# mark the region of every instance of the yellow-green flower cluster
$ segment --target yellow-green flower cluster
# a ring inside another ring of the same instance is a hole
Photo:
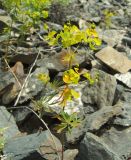
[[[79,98],[79,93],[75,91],[76,90],[69,88],[68,86],[62,91],[61,95],[63,96],[61,96],[62,100],[60,103],[63,107],[65,107],[68,101],[72,101],[73,98]]]
[[[78,72],[73,70],[74,69],[68,69],[70,70],[65,71],[63,75],[63,81],[67,84],[77,84],[79,82],[80,76]]]
[[[66,25],[64,25],[63,29],[58,35],[57,32],[53,31],[49,32],[49,33],[45,38],[51,46],[52,45],[58,45],[58,42],[60,42],[63,47],[66,48],[67,48],[73,45],[80,43],[87,43],[89,45],[90,49],[91,49],[95,50],[97,46],[100,46],[101,44],[101,40],[99,38],[97,33],[95,29],[95,28],[94,24],[92,28],[92,26],[83,31],[84,30],[80,30],[77,26],[68,24]]]

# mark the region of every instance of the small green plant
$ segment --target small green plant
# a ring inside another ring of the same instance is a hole
[[[74,100],[75,99],[79,98],[80,94],[70,87],[70,85],[77,84],[79,84],[80,78],[81,75],[87,79],[92,86],[98,79],[97,75],[94,80],[88,72],[82,73],[84,74],[79,73],[79,68],[77,67],[76,66],[73,70],[72,68],[68,70],[63,73],[63,81],[65,84],[65,86],[62,91],[61,89],[59,92],[59,97],[54,103],[62,106],[62,111],[56,115],[58,116],[54,117],[59,119],[61,123],[55,128],[59,130],[57,131],[60,132],[64,130],[71,132],[71,129],[75,127],[80,123],[80,119],[77,119],[77,113],[73,113],[69,115],[69,114],[65,112],[65,108],[67,104],[67,102],[70,102]],[[52,97],[50,96],[41,98],[38,102],[37,100],[36,110],[41,114],[41,112],[47,110],[47,108],[49,113],[49,109],[51,113],[51,106],[54,104],[49,102],[55,95]],[[44,78],[39,78],[44,84],[45,82],[45,77],[47,77],[48,76],[44,76]],[[49,80],[48,83],[50,84]]]
[[[116,15],[115,12],[110,11],[109,9],[105,9],[103,12],[104,17],[104,21],[106,28],[110,28],[110,27],[112,23],[112,17]]]
[[[65,130],[69,133],[71,133],[71,130],[76,127],[78,127],[81,121],[77,116],[77,113],[73,113],[70,115],[67,113],[63,111],[59,114],[59,115],[55,117],[55,118],[59,119],[61,123],[56,126],[55,129],[56,129],[58,133],[60,133]]]
[[[37,77],[37,78],[45,84],[49,82],[50,80],[50,78],[47,74],[43,73],[39,73]]]
[[[34,0],[7,0],[2,2],[3,4],[3,5],[12,17],[12,18],[14,22],[17,21],[21,23],[21,27],[20,25],[19,29],[21,32],[25,32],[29,30],[30,30],[31,27],[38,27],[40,23],[42,18],[44,19],[48,18],[49,11],[48,10],[51,4],[51,1],[49,0],[38,0],[40,1]]]
[[[57,33],[55,30],[50,31],[48,27],[45,22],[44,27],[48,32],[47,36],[44,37],[46,41],[47,41],[49,45],[53,46],[57,45],[66,50],[66,54],[63,55],[61,61],[64,65],[66,64],[68,68],[67,70],[63,72],[63,77],[62,77],[64,85],[65,86],[61,89],[63,90],[59,89],[56,91],[59,92],[59,97],[57,101],[54,103],[59,103],[62,107],[62,111],[61,113],[57,115],[58,119],[61,120],[61,125],[58,127],[65,125],[64,129],[68,129],[69,131],[72,127],[76,126],[77,122],[76,113],[74,113],[70,115],[66,114],[64,110],[67,104],[67,102],[73,101],[74,99],[79,98],[79,93],[75,91],[72,87],[72,85],[80,84],[79,83],[80,79],[81,81],[81,76],[85,77],[90,82],[88,83],[93,84],[95,81],[88,72],[84,73],[80,73],[79,64],[77,64],[75,57],[76,57],[76,53],[77,52],[72,49],[73,44],[78,46],[82,44],[86,45],[89,49],[94,50],[95,50],[101,45],[101,41],[96,30],[96,26],[93,24],[89,24],[89,26],[84,30],[80,30],[76,25],[72,25],[68,23],[63,26],[63,30]],[[51,5],[55,1],[51,0],[7,0],[3,2],[3,3],[12,17],[14,21],[17,21],[22,22],[20,29],[21,33],[22,31],[24,32],[32,27],[37,28],[39,25],[42,19],[44,19],[48,18],[49,13],[49,9]],[[38,101],[37,102],[35,110],[39,112],[40,116],[41,114],[44,110],[44,106],[46,109],[52,105],[50,102],[54,96],[50,95],[48,96],[43,97]],[[53,82],[50,82],[50,78],[47,74],[43,73],[40,73],[37,78],[45,84],[53,88],[53,85],[57,85]],[[56,0],[55,2],[58,3],[63,4],[69,4],[71,0]],[[75,68],[73,65],[75,62]],[[51,108],[48,109],[51,111]],[[56,90],[54,86],[55,92]]]
[[[28,30],[32,27],[36,26],[38,27],[40,23],[42,18],[44,19],[48,18],[49,14],[49,10],[50,6],[55,2],[52,0],[19,0],[4,0],[6,1],[2,1],[3,6],[5,7],[8,12],[12,17],[14,21],[18,21],[23,23],[20,28],[20,30]],[[56,0],[55,3],[66,5],[69,4],[70,0]]]
[[[49,45],[59,45],[63,47],[63,48],[67,48],[72,46],[73,45],[81,43],[85,43],[85,44],[89,45],[90,49],[94,50],[101,45],[101,41],[98,36],[98,34],[95,29],[95,25],[93,24],[92,24],[85,30],[84,31],[79,29],[78,28],[77,26],[69,24],[65,24],[63,30],[59,33],[58,33],[55,31],[54,30],[49,32],[47,36],[45,36],[45,39],[48,41]]]
[[[34,106],[34,110],[38,112],[40,117],[42,117],[44,112],[52,112],[51,106],[52,106],[55,104],[50,102],[52,99],[56,94],[55,92],[51,94],[50,95],[41,97],[40,100],[34,101],[33,101],[35,105]]]
[[[95,50],[101,45],[101,41],[98,36],[98,34],[96,31],[95,26],[94,24],[90,24],[88,28],[85,30],[80,30],[77,26],[69,24],[64,24],[63,30],[58,33],[55,30],[49,31],[48,35],[44,37],[50,46],[59,45],[66,50],[63,51],[63,53],[61,59],[61,63],[68,66],[68,70],[67,70],[63,72],[63,76],[62,78],[65,85],[63,89],[59,91],[60,96],[59,97],[56,102],[62,106],[62,112],[60,113],[56,116],[61,122],[62,123],[55,128],[60,132],[64,130],[64,129],[70,131],[74,127],[76,127],[79,121],[80,120],[76,118],[77,113],[74,113],[70,115],[64,111],[67,104],[67,102],[70,102],[77,98],[79,98],[80,94],[73,89],[72,86],[73,85],[79,84],[81,77],[82,76],[88,80],[91,85],[95,83],[95,81],[88,72],[82,73],[80,73],[79,64],[75,65],[75,67],[72,67],[74,62],[76,62],[76,53],[71,48],[71,46],[75,45],[79,45],[81,43],[88,45],[91,50]],[[42,77],[42,75],[38,78],[44,82],[48,79],[50,79],[43,75]]]

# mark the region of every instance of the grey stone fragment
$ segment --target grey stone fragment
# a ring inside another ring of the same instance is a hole
[[[34,60],[35,61],[37,54],[37,50],[34,46],[34,48],[30,48],[30,52],[28,48],[22,47],[18,47],[17,46],[16,51],[18,54],[12,56],[10,60],[11,63],[17,63],[15,62],[20,61],[24,64],[28,64],[29,65],[33,64]]]
[[[55,55],[48,56],[43,59],[38,60],[37,63],[38,66],[45,67],[51,70],[51,69],[54,70],[59,71],[57,72],[64,70],[66,67],[63,65],[62,64],[60,60],[60,54],[57,54],[57,56],[55,52]]]
[[[120,100],[124,101],[131,104],[131,91],[127,89],[128,90],[125,89],[121,95]]]
[[[119,103],[114,106],[107,106],[103,107],[99,110],[91,114],[86,115],[86,117],[77,128],[73,128],[71,134],[66,134],[67,141],[70,143],[74,143],[73,144],[77,141],[79,141],[82,136],[83,136],[85,132],[90,131],[98,131],[104,124],[108,123],[109,120],[116,116],[118,116],[122,114],[123,103],[121,103],[123,102]]]
[[[107,106],[103,107],[99,110],[91,114],[86,115],[86,117],[84,121],[82,121],[81,126],[78,127],[73,129],[71,134],[69,136],[67,133],[66,137],[68,142],[70,143],[74,143],[80,139],[86,131],[98,131],[104,124],[108,123],[109,120],[114,117],[115,118],[114,123],[123,126],[129,126],[130,124],[130,103],[122,102],[120,102],[114,106]]]
[[[21,108],[17,108],[19,109],[13,111],[13,114],[15,118],[15,121],[19,124],[21,124],[32,112],[30,110],[25,107],[27,106],[18,106]]]
[[[10,86],[10,85],[15,83],[15,81],[16,81],[11,72],[7,71],[9,72],[4,72],[0,70],[0,78],[1,76],[0,81],[0,91],[4,90],[5,88]]]
[[[126,128],[120,127],[116,127],[118,128],[111,127],[111,129],[106,131],[101,137],[101,138],[108,146],[110,148],[114,151],[115,154],[123,160],[125,160],[124,158],[125,156],[127,160],[131,155],[131,127]]]
[[[12,74],[10,70],[6,72],[5,72],[1,70],[0,73],[1,78],[0,81],[0,92],[1,100],[3,104],[8,104],[14,100],[18,94],[20,90],[21,89],[20,84],[19,84],[20,83],[23,84],[24,76],[24,70],[23,65],[20,61],[16,63],[11,69],[12,71],[16,76],[17,77],[18,81],[15,78],[13,74]],[[18,83],[18,82],[19,81],[19,83]]]
[[[111,106],[113,102],[115,92],[116,88],[116,78],[104,72],[99,70],[93,69],[91,72],[91,74],[95,76],[96,75],[98,74],[98,81],[93,84],[94,85],[89,85],[85,86],[84,90],[83,88],[82,96],[82,100],[85,104],[85,108],[87,103],[87,105],[90,105],[97,106],[97,108],[101,108],[105,106]]]
[[[103,140],[102,140],[98,137],[91,133],[89,133],[87,132],[84,138],[80,144],[80,148],[77,160],[121,160],[113,151],[111,148],[109,148],[107,144],[105,144]]]
[[[116,118],[114,121],[114,124],[125,126],[131,126],[131,103],[127,103],[125,102],[124,101],[122,109],[122,113],[118,116]]]
[[[38,94],[44,87],[44,83],[43,83],[36,77],[40,74],[43,73],[47,75],[49,74],[49,73],[46,67],[43,66],[43,67],[38,68],[33,72],[28,80],[24,89],[22,93],[21,98],[20,97],[19,103],[22,103],[26,101],[30,98]]]
[[[74,160],[77,154],[78,154],[78,150],[76,149],[70,149],[72,150],[69,149],[65,151],[64,152],[64,159],[62,160]]]
[[[1,77],[0,84],[0,95],[2,95],[2,103],[4,104],[8,104],[14,100],[17,96],[19,93],[21,89],[18,83],[15,79],[12,73],[10,72],[5,72],[7,73],[1,72],[0,74],[2,78]],[[30,76],[26,82],[26,84],[23,90],[20,98],[19,103],[22,103],[26,101],[32,97],[38,94],[44,87],[44,83],[41,82],[37,77],[40,73],[49,74],[48,70],[43,66],[44,67],[37,68]],[[23,84],[25,80],[25,75],[20,79],[19,77],[19,81]]]
[[[8,87],[10,86],[6,87],[7,91],[3,94],[2,99],[2,103],[4,104],[8,104],[14,100],[17,96],[19,93],[21,88],[20,87],[18,83],[19,82],[15,82],[13,86],[12,84],[12,87]]]
[[[106,106],[97,111],[86,117],[86,122],[85,126],[88,131],[95,131],[99,129],[112,118],[115,116],[120,115],[122,112],[122,103],[119,103],[114,106]]]
[[[66,133],[66,138],[67,142],[71,144],[75,144],[75,143],[80,141],[81,138],[87,130],[85,126],[85,123],[84,122],[86,121],[82,120],[81,121],[81,122],[79,126],[75,128],[74,127],[71,131],[71,133]]]
[[[54,70],[58,72],[66,70],[69,68],[68,63],[64,63],[63,60],[63,56],[66,56],[64,55],[68,52],[67,51],[63,49],[61,52],[57,53],[55,52],[51,54],[51,53],[44,57],[44,58],[37,61],[37,65],[43,67],[48,68],[46,69]],[[84,49],[77,49],[78,52],[75,57],[75,60],[72,61],[73,65],[80,64],[85,61],[85,55],[87,51]]]
[[[124,34],[127,32],[124,30],[120,30],[116,29],[118,30],[112,29],[110,29],[102,31],[101,29],[98,29],[99,37],[106,42],[107,42],[108,45],[114,47],[114,46],[122,43],[122,38],[123,40]]]
[[[124,92],[124,86],[119,84],[117,84],[117,85],[114,98],[114,102],[113,103],[115,104],[119,101],[121,97],[123,92]]]
[[[117,79],[123,83],[130,88],[131,88],[131,72],[128,72],[124,74],[115,74],[116,79]]]
[[[17,126],[15,121],[13,115],[12,115],[8,112],[4,106],[0,106],[0,128],[5,128],[5,130],[3,136],[4,136],[6,140],[8,140],[18,135],[19,133],[20,135],[20,133]]]
[[[45,131],[41,133],[37,133],[26,136],[19,137],[12,139],[8,141],[7,142],[5,146],[4,151],[3,151],[5,155],[7,155],[14,160],[22,160],[24,158],[31,159],[33,153],[34,154],[38,154],[42,158],[48,160],[57,160],[58,156],[57,158],[56,149],[54,143],[48,131]],[[62,147],[60,142],[55,136],[54,139],[59,151],[61,151],[61,147]]]

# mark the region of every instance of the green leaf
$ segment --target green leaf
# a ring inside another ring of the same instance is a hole
[[[63,130],[67,128],[67,124],[66,123],[62,123],[58,125],[54,128],[57,130],[57,133],[61,133]]]

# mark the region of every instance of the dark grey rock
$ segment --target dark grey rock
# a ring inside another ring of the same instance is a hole
[[[118,115],[114,121],[114,124],[125,126],[131,126],[131,103],[129,103],[124,102],[123,101],[122,112],[119,116]]]
[[[86,115],[85,119],[81,121],[81,123],[77,128],[73,128],[71,134],[66,134],[66,138],[69,143],[76,143],[74,142],[79,141],[84,134],[85,132],[90,131],[92,132],[97,131],[104,125],[109,122],[109,121],[115,117],[120,115],[122,114],[123,104],[124,103],[120,102],[119,103],[113,106],[107,106],[103,107],[97,111],[91,114]]]
[[[103,29],[98,29],[99,37],[110,46],[115,47],[113,46],[118,45],[122,43],[122,40],[126,32],[127,31],[120,29],[122,30],[114,29],[107,29],[103,31],[101,30]]]
[[[6,141],[18,135],[19,133],[20,135],[20,132],[17,126],[14,118],[12,114],[10,114],[4,106],[0,106],[0,128],[5,128],[5,130],[3,134],[4,138],[5,136]]]
[[[89,85],[85,86],[84,90],[83,88],[82,100],[85,105],[85,109],[87,105],[97,106],[95,107],[100,108],[101,108],[105,106],[111,106],[113,102],[114,98],[114,96],[116,88],[116,83],[117,85],[115,77],[112,76],[104,72],[99,70],[93,69],[91,72],[91,74],[95,76],[96,75],[98,74],[98,81],[93,84],[94,85]]]
[[[84,112],[85,114],[89,114],[93,113],[98,110],[98,109],[97,105],[93,104],[86,104],[85,102],[84,107]]]
[[[85,127],[87,131],[95,131],[100,129],[100,127],[101,127],[106,123],[112,118],[115,116],[120,115],[122,112],[122,103],[119,103],[114,106],[107,106],[103,107],[99,110],[91,114],[86,117],[86,122]]]
[[[40,67],[38,68],[33,72],[32,72],[29,78],[23,91],[21,97],[19,101],[19,103],[22,103],[26,101],[30,98],[36,95],[45,87],[44,83],[43,83],[36,77],[40,74],[43,73],[47,75],[49,74],[49,73],[46,67],[42,66],[44,67]]]
[[[123,37],[123,42],[129,46],[131,47],[131,38],[126,36]]]
[[[26,106],[18,106],[21,107],[13,111],[13,115],[15,119],[15,121],[19,124],[21,124],[25,119],[26,121],[26,117],[27,119],[32,112],[28,109],[27,110]],[[29,106],[28,105],[28,107],[29,107]]]
[[[10,59],[10,63],[17,63],[15,62],[20,61],[24,64],[28,64],[29,65],[33,64],[34,60],[35,61],[37,54],[38,51],[37,50],[34,46],[32,49],[31,47],[29,51],[29,48],[22,47],[18,47],[14,50],[16,50],[17,54],[12,56]]]
[[[56,52],[55,50],[54,53],[51,54],[51,52],[46,56],[44,58],[37,61],[37,66],[45,67],[50,70],[54,70],[58,72],[63,71],[68,69],[68,64],[63,62],[63,57],[66,53],[67,51],[63,49],[61,52],[57,53]],[[75,59],[73,63],[73,65],[80,64],[85,61],[85,56],[88,51],[84,49],[77,49],[78,53],[76,54]],[[74,50],[76,49],[75,47]]]
[[[60,55],[62,54],[57,54],[56,51],[54,55],[51,55],[47,56],[43,59],[38,60],[37,63],[38,66],[42,66],[47,68],[51,70],[54,70],[60,72],[58,71],[62,71],[67,68],[63,65],[62,64],[60,59]]]
[[[106,131],[101,137],[101,138],[108,146],[110,148],[114,151],[115,154],[123,160],[128,159],[131,155],[131,127],[127,128],[120,127],[116,128],[112,127],[111,129]],[[127,158],[124,158],[125,157]]]
[[[123,102],[119,103],[114,106],[107,106],[103,107],[99,110],[91,114],[87,115],[86,114],[86,118],[82,120],[80,125],[76,128],[73,128],[71,134],[66,133],[66,138],[68,142],[73,144],[77,142],[75,141],[79,141],[84,134],[85,132],[89,131],[93,132],[94,131],[98,131],[104,124],[109,123],[107,122],[116,116],[118,116],[123,113],[122,112],[123,103],[121,103]]]
[[[21,62],[17,62],[11,69],[13,70],[11,71],[9,70],[5,72],[1,70],[0,73],[1,78],[0,81],[0,92],[1,100],[2,104],[8,104],[14,100],[18,94],[21,88],[19,84],[20,83],[22,84],[23,82],[24,77],[24,73],[23,64]],[[16,73],[15,74],[18,80],[17,81],[12,73]],[[18,82],[19,81],[19,82],[18,84]]]
[[[15,81],[16,81],[11,72],[7,71],[9,72],[6,72],[0,71],[0,78],[1,76],[0,81],[0,90],[1,92],[3,89],[3,92],[6,87],[8,88],[10,85],[15,83]]]
[[[9,104],[11,102],[16,98],[20,91],[21,87],[19,86],[18,82],[14,82],[16,83],[14,84],[8,88],[9,87],[6,87],[7,91],[5,90],[6,91],[3,95],[2,98],[2,102],[5,106],[5,104]]]
[[[74,127],[71,131],[71,133],[66,133],[66,138],[67,142],[71,144],[76,144],[74,143],[79,142],[85,133],[86,132],[85,121],[86,120],[81,120],[81,122],[79,126],[75,128]]]
[[[114,100],[113,104],[116,104],[120,99],[124,91],[124,86],[123,86],[119,84],[118,83],[116,89],[115,93]]]
[[[124,101],[131,104],[131,90],[129,89],[124,89],[124,90],[121,95],[120,100]]]
[[[17,96],[18,95],[21,88],[11,72],[7,71],[9,72],[0,72],[1,77],[2,77],[0,81],[0,96],[2,96],[2,103],[4,104],[8,104],[14,100]],[[44,83],[41,82],[37,77],[40,73],[49,74],[48,69],[43,66],[38,68],[33,72],[30,75],[23,90],[20,98],[19,103],[22,103],[26,101],[32,97],[38,94],[44,87]],[[21,83],[22,84],[24,83],[26,75],[23,73],[21,73],[24,75],[17,76],[18,79]],[[23,67],[21,70],[24,72]],[[23,66],[23,65],[21,62],[20,64]]]
[[[8,159],[9,157],[12,158],[14,160],[29,159],[27,160],[32,159],[32,154],[37,155],[37,157],[43,159],[41,158],[48,160],[57,160],[58,158],[56,153],[56,149],[52,139],[48,131],[44,131],[44,132],[34,134],[26,136],[19,137],[12,139],[8,141],[7,142],[5,146],[4,151],[3,151],[5,155],[7,155]],[[61,151],[61,147],[62,147],[60,142],[55,136],[54,139],[58,149],[58,151]]]
[[[79,154],[78,155],[77,160],[121,160],[115,153],[111,148],[109,148],[107,144],[105,144],[103,140],[102,140],[98,137],[91,133],[89,133],[87,132],[84,138],[80,144]]]

